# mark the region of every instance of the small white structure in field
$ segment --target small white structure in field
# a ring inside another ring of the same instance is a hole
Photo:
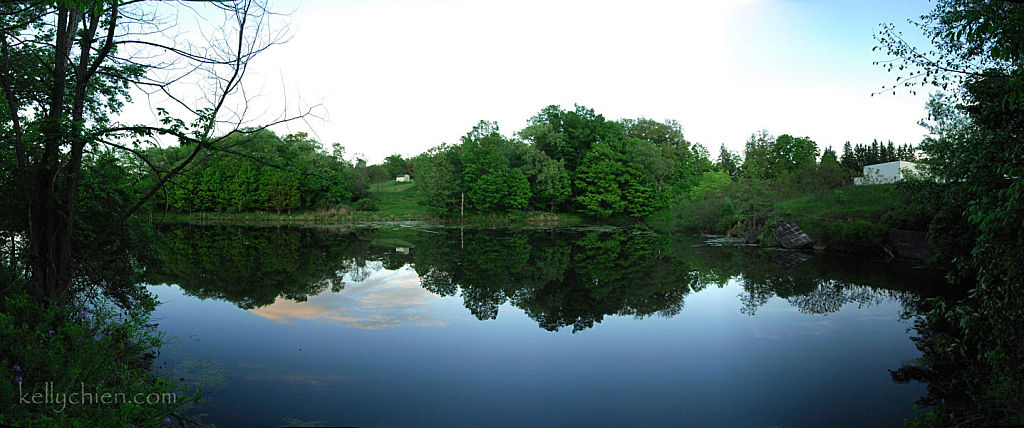
[[[405,174],[401,176],[397,176],[395,180],[397,182],[409,182],[410,180],[410,176],[407,174]]]
[[[921,171],[915,163],[906,161],[894,161],[883,163],[863,166],[863,177],[858,177],[854,178],[854,185],[880,184],[896,182],[902,180],[908,173],[920,175]]]

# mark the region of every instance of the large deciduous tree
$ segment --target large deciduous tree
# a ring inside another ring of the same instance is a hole
[[[530,126],[519,133],[521,137],[532,142],[534,146],[555,160],[563,162],[568,171],[573,174],[582,162],[585,155],[595,143],[620,138],[622,134],[621,126],[614,122],[608,121],[600,114],[596,114],[594,110],[578,105],[571,111],[563,110],[558,106],[550,105],[529,120]]]
[[[740,173],[740,167],[742,160],[739,155],[728,150],[724,143],[720,147],[720,152],[717,164],[720,169],[725,172],[731,177],[737,177]]]
[[[583,213],[597,217],[628,216],[641,219],[646,217],[662,206],[664,201],[657,191],[655,182],[650,174],[644,170],[643,163],[634,157],[634,151],[645,142],[635,139],[605,140],[597,144],[588,152],[578,170],[577,186],[580,195],[576,199]]]
[[[228,135],[245,121],[242,79],[253,57],[278,41],[280,34],[267,28],[270,14],[263,3],[253,0],[194,2],[185,4],[151,1],[97,0],[34,1],[26,0],[0,3],[0,92],[2,96],[0,115],[4,176],[12,178],[4,204],[12,203],[11,220],[6,226],[24,238],[19,258],[29,278],[31,292],[42,301],[60,305],[72,297],[76,269],[82,260],[94,257],[107,239],[190,163],[218,146],[220,136]],[[157,178],[130,205],[109,207],[110,212],[94,230],[92,242],[77,240],[84,161],[107,148],[130,154],[152,169]],[[161,96],[166,102],[153,113],[160,119],[154,124],[127,123],[117,118],[134,87]],[[159,167],[146,158],[143,148],[161,138],[174,140],[188,152],[181,162],[166,168]],[[194,25],[213,22],[213,28],[188,31],[177,23],[188,21],[177,15],[194,12],[201,15]]]
[[[514,142],[507,139],[499,133],[497,124],[493,122],[481,121],[462,140],[462,164],[464,168],[464,185],[466,189],[466,209],[475,212],[512,211],[525,209],[530,198],[530,187],[523,172],[509,160],[514,151]]]
[[[442,215],[452,215],[460,213],[464,206],[464,197],[465,187],[463,178],[462,147],[457,145],[443,145],[432,148],[415,159],[417,167],[417,196],[420,203],[432,211]]]
[[[794,171],[802,167],[815,164],[818,154],[817,143],[806,137],[796,137],[786,134],[774,137],[764,130],[758,133],[752,135],[746,143],[742,168],[746,175],[753,178],[768,179],[775,178]]]
[[[571,193],[571,183],[563,163],[552,159],[543,152],[531,146],[527,146],[524,156],[522,170],[529,181],[532,198],[531,202],[538,208],[553,211],[567,201]]]

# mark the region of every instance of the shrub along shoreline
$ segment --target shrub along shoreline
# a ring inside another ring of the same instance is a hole
[[[770,231],[779,220],[796,222],[814,240],[816,249],[867,255],[886,255],[886,239],[888,230],[914,228],[898,219],[909,209],[899,196],[900,189],[894,184],[851,186],[788,198],[760,196],[758,200],[750,199],[749,187],[739,186],[704,195],[700,201],[676,202],[673,206],[658,212],[643,221],[626,221],[569,214],[531,211],[473,214],[462,217],[444,217],[431,214],[427,208],[411,203],[396,209],[389,207],[385,198],[382,209],[371,211],[344,207],[287,213],[258,212],[242,213],[167,213],[162,220],[170,224],[195,224],[287,226],[311,227],[360,223],[417,221],[445,225],[459,225],[505,227],[540,225],[556,227],[590,224],[603,225],[643,225],[661,233],[696,233],[745,239],[756,235],[756,243],[764,247],[781,247]]]
[[[288,213],[269,213],[265,212],[243,213],[167,213],[162,222],[169,224],[212,224],[246,226],[250,225],[283,226],[323,226],[356,223],[387,223],[415,221],[447,225],[480,225],[503,226],[526,225],[568,226],[588,223],[583,217],[565,213],[525,212],[474,214],[463,217],[440,217],[424,212],[392,213],[382,213],[370,211],[350,211],[346,209],[333,209],[329,210],[304,211]],[[161,215],[157,215],[154,220],[159,220]]]
[[[660,230],[704,233],[738,238],[767,247],[781,246],[772,233],[773,226],[783,220],[795,223],[815,241],[814,247],[821,250],[880,256],[895,256],[888,247],[887,237],[890,230],[908,230],[927,233],[927,223],[919,220],[923,215],[910,195],[911,188],[920,184],[913,180],[903,183],[860,186],[849,186],[803,193],[795,193],[768,183],[737,180],[698,197],[677,198],[667,209],[655,214],[649,219],[650,223]]]
[[[163,336],[149,318],[151,307],[131,312],[121,311],[109,304],[80,302],[64,306],[41,305],[23,291],[4,289],[6,295],[0,301],[0,341],[3,345],[0,360],[4,375],[0,383],[0,425],[23,426],[111,426],[154,427],[180,423],[188,419],[179,414],[184,407],[201,399],[199,392],[179,382],[153,373],[153,361],[163,342]]]

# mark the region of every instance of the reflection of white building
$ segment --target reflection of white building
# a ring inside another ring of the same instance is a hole
[[[395,179],[396,182],[409,182],[410,180],[410,176],[407,174],[405,174],[401,176],[397,176]]]
[[[903,179],[909,174],[921,174],[922,172],[915,163],[906,161],[894,161],[883,163],[863,166],[863,177],[858,177],[854,178],[854,185],[880,184],[897,182]]]

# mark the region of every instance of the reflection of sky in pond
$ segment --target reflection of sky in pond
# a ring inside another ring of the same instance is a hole
[[[420,287],[418,275],[408,266],[397,271],[379,270],[360,282],[353,282],[351,277],[347,275],[344,289],[337,293],[328,290],[318,295],[309,297],[306,302],[296,302],[279,296],[273,304],[250,310],[254,314],[277,322],[290,323],[296,320],[317,320],[354,328],[371,329],[395,327],[405,325],[432,326],[445,326],[450,320],[440,313],[437,296]]]
[[[827,315],[804,313],[784,298],[772,297],[752,315],[741,312],[743,288],[736,280],[688,295],[684,309],[672,318],[609,316],[593,328],[574,334],[569,327],[556,332],[545,331],[515,306],[501,305],[497,320],[475,321],[459,297],[442,298],[419,288],[417,275],[408,266],[398,270],[380,270],[336,293],[328,291],[300,303],[279,299],[270,305],[247,312],[228,302],[187,297],[176,285],[151,287],[163,303],[154,314],[162,330],[172,335],[172,345],[160,357],[174,366],[183,361],[208,361],[228,368],[223,386],[207,388],[209,422],[224,426],[274,426],[303,421],[327,425],[384,426],[858,426],[896,425],[912,412],[913,401],[924,392],[921,384],[895,385],[886,371],[918,356],[899,317],[900,305],[892,298],[852,299]]]

